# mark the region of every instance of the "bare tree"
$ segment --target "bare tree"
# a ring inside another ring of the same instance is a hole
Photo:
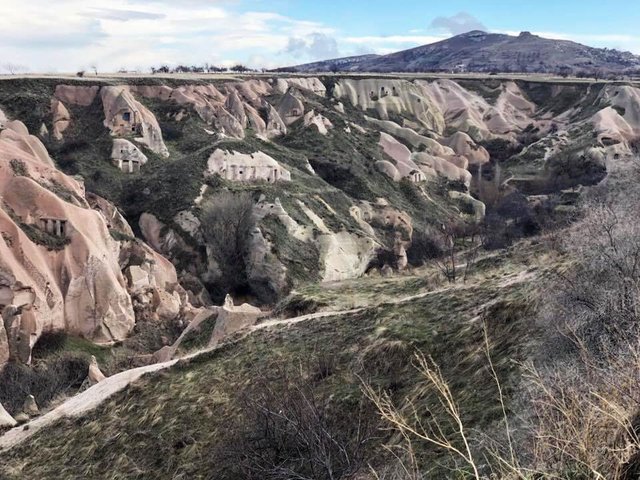
[[[475,224],[468,224],[452,220],[442,224],[440,232],[440,248],[443,253],[440,257],[436,259],[436,264],[449,283],[455,283],[458,279],[458,271],[463,269],[463,281],[466,282],[476,262],[482,243],[480,240],[480,227]]]
[[[210,255],[218,267],[221,284],[227,291],[232,291],[246,284],[247,279],[246,262],[250,250],[249,245],[252,232],[256,226],[256,219],[254,213],[254,202],[252,196],[246,192],[235,193],[227,191],[222,191],[214,196],[204,205],[201,217],[202,227]]]
[[[8,72],[12,75],[14,75],[19,72],[22,71],[26,71],[27,67],[23,65],[10,62],[9,62],[2,64],[2,68]]]

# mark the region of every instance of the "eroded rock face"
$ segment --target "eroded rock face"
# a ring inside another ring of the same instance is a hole
[[[102,381],[106,378],[100,369],[97,361],[96,357],[92,355],[88,371],[87,379],[90,385],[94,385]]]
[[[9,122],[0,135],[0,254],[0,306],[3,316],[3,324],[0,330],[0,365],[11,358],[29,364],[32,347],[43,332],[60,330],[89,339],[97,343],[108,343],[125,339],[132,329],[135,321],[130,292],[120,264],[123,253],[120,242],[113,239],[109,229],[114,227],[126,236],[132,234],[131,229],[113,205],[96,196],[89,196],[92,205],[86,200],[84,184],[56,170],[43,145],[19,122]],[[144,245],[145,256],[152,259],[142,267],[149,276],[149,282],[159,289],[169,288],[169,284],[177,284],[175,268],[165,259]]]
[[[304,104],[295,90],[289,90],[283,97],[278,105],[277,110],[279,115],[287,126],[288,126],[303,117],[305,110]]]
[[[95,99],[100,88],[98,85],[90,86],[64,85],[57,85],[55,91],[55,97],[65,103],[70,105],[87,106],[91,105]]]
[[[420,85],[403,80],[385,79],[342,79],[337,84],[334,90],[334,96],[339,99],[348,99],[352,105],[360,107],[363,111],[376,110],[381,120],[388,120],[390,113],[400,114],[405,113],[411,114],[425,127],[435,132],[442,133],[445,127],[444,117],[440,111],[433,103],[429,95]]]
[[[378,162],[376,166],[381,171],[396,181],[406,178],[415,183],[431,178],[442,177],[455,181],[460,181],[469,186],[471,179],[471,174],[466,170],[467,161],[463,158],[461,163],[456,164],[459,159],[453,154],[447,159],[424,152],[413,153],[404,145],[391,136],[382,132],[379,144],[383,150],[394,162]]]
[[[313,109],[305,114],[304,119],[304,127],[315,127],[321,135],[328,135],[329,130],[333,128],[333,123],[325,117],[319,114],[317,114]]]
[[[63,134],[70,125],[71,115],[63,103],[58,99],[54,97],[51,101],[52,122],[53,126],[52,134],[54,138],[59,141],[63,139]]]
[[[207,168],[206,175],[212,175],[217,174],[228,180],[240,182],[247,182],[263,180],[273,183],[280,181],[291,181],[291,175],[289,171],[283,167],[275,160],[262,152],[258,152],[251,154],[244,154],[236,152],[231,152],[220,149],[216,149],[210,157],[207,163]]]
[[[159,125],[153,113],[135,99],[129,88],[125,86],[112,87],[108,86],[100,88],[105,117],[104,125],[111,130],[112,135],[119,137],[134,136],[138,142],[143,144],[156,153],[165,157],[169,156],[168,150],[164,143]]]
[[[139,171],[142,165],[146,164],[148,160],[146,156],[141,152],[139,148],[129,141],[125,139],[114,139],[112,149],[111,158],[114,165],[124,172],[131,173]]]
[[[611,156],[627,156],[633,153],[630,148],[629,142],[640,137],[640,89],[635,87],[611,85],[604,88],[600,96],[600,102],[611,105],[599,111],[592,119],[592,123],[598,135],[598,140],[602,146],[609,149],[617,146],[617,151]]]

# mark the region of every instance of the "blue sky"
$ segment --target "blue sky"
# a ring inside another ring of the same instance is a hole
[[[624,49],[640,54],[640,0],[538,0],[534,2],[465,0],[432,1],[428,0],[146,0],[57,0],[53,9],[50,0],[0,0],[3,10],[0,20],[0,70],[59,71],[74,71],[96,65],[101,71],[114,71],[121,68],[143,70],[154,64],[205,63],[227,65],[238,62],[257,67],[272,67],[299,63],[332,57],[368,53],[386,53],[440,40],[469,29],[479,28],[495,32],[518,34],[522,29],[553,38],[568,39],[595,46]]]

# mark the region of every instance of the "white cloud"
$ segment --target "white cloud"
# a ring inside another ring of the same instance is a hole
[[[334,33],[334,29],[315,22],[301,21],[271,12],[237,12],[227,7],[229,2],[210,0],[190,0],[177,2],[164,0],[57,0],[55,8],[50,8],[50,0],[3,0],[3,14],[0,18],[0,58],[6,63],[27,65],[31,71],[75,71],[95,63],[104,71],[114,71],[120,68],[145,68],[162,63],[182,63],[195,64],[221,62],[231,60],[250,62],[275,57],[286,48],[290,37],[306,38],[310,35],[328,36]],[[313,50],[323,53],[319,41]]]
[[[487,31],[487,27],[470,13],[466,12],[460,12],[450,17],[438,17],[433,20],[430,26],[435,29],[446,31],[453,35],[456,35],[475,30]]]
[[[305,37],[290,37],[284,52],[298,58],[304,58],[311,61],[336,58],[340,56],[337,40],[332,36],[322,33],[315,32]]]

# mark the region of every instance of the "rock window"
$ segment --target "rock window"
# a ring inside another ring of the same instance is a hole
[[[126,122],[130,122],[131,120],[131,113],[129,112],[124,112],[123,115],[123,120]]]

